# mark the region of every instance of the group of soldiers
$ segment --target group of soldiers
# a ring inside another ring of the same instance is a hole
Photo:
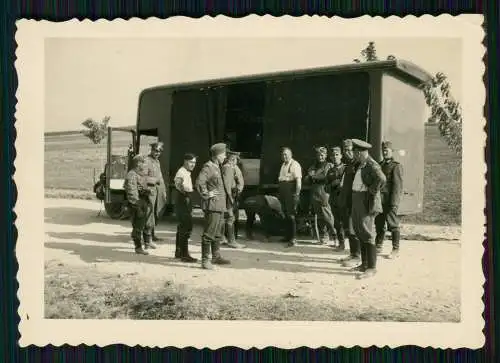
[[[323,146],[316,148],[316,160],[303,177],[301,164],[293,158],[292,150],[286,147],[282,149],[282,164],[277,177],[278,185],[278,196],[268,195],[253,195],[241,202],[247,216],[246,227],[247,238],[253,239],[253,228],[256,215],[259,216],[266,238],[280,234],[288,247],[296,246],[298,208],[303,184],[308,185],[310,190],[310,205],[317,219],[319,243],[326,243],[331,236],[337,243],[333,245],[339,252],[345,250],[345,240],[349,243],[349,256],[342,260],[343,266],[359,271],[358,278],[372,277],[376,272],[377,255],[381,252],[387,227],[391,233],[392,251],[387,258],[396,258],[399,254],[399,220],[398,211],[402,189],[402,166],[393,157],[393,148],[390,141],[384,141],[382,145],[383,161],[377,162],[369,154],[372,145],[357,139],[348,139],[330,150]],[[238,235],[239,197],[244,187],[243,173],[238,165],[239,153],[228,149],[225,143],[217,143],[210,148],[211,159],[204,163],[194,184],[191,175],[197,163],[197,155],[185,153],[184,162],[174,177],[175,190],[174,203],[178,224],[177,228],[175,258],[187,263],[199,261],[189,254],[188,243],[193,229],[192,212],[192,196],[196,191],[201,197],[201,207],[204,213],[204,226],[201,238],[201,266],[205,269],[213,269],[213,265],[228,265],[230,261],[221,256],[221,245],[234,248],[246,247],[236,242]],[[133,167],[127,176],[125,185],[132,214],[133,239],[136,253],[148,254],[147,249],[156,248],[154,241],[159,240],[154,233],[162,203],[167,194],[159,166],[158,157],[162,150],[162,143],[153,143],[150,156],[136,156],[133,160]]]

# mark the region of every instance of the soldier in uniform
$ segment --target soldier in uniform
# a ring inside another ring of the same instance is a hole
[[[239,209],[238,198],[243,190],[244,186],[243,174],[237,164],[239,155],[239,153],[232,151],[227,151],[227,158],[222,166],[222,175],[225,187],[228,192],[228,195],[226,200],[227,204],[227,210],[225,213],[225,231],[227,240],[224,244],[232,248],[242,248],[243,246],[236,242],[235,222],[238,222],[236,218],[239,214]]]
[[[292,150],[286,147],[282,149],[282,158],[283,162],[281,166],[278,178],[279,197],[287,223],[287,231],[283,240],[283,242],[288,242],[288,247],[292,247],[296,245],[296,213],[300,199],[300,195],[302,184],[302,170],[300,165],[292,156]]]
[[[337,250],[341,251],[345,250],[344,218],[345,220],[343,205],[342,207],[340,199],[343,177],[344,179],[345,165],[342,161],[342,153],[340,147],[333,147],[331,156],[332,164],[327,176],[328,185],[330,194],[330,204],[333,216],[334,224],[335,229],[339,244]]]
[[[308,170],[307,174],[304,179],[311,184],[310,194],[311,196],[311,204],[314,212],[318,218],[319,230],[320,235],[325,233],[325,226],[327,231],[326,236],[335,234],[334,220],[330,204],[330,195],[327,190],[327,186],[328,182],[327,177],[333,165],[327,161],[327,149],[324,147],[318,147],[316,150],[316,154],[317,160]],[[320,243],[326,243],[325,236],[319,235]]]
[[[267,241],[272,235],[282,235],[285,224],[285,217],[279,199],[270,195],[255,195],[245,199],[242,205],[246,215],[246,237],[251,240],[254,239],[253,230],[256,215],[258,215]]]
[[[225,188],[222,176],[221,166],[226,158],[226,145],[222,143],[216,143],[210,149],[211,159],[204,164],[200,172],[196,181],[196,189],[202,198],[201,207],[204,212],[205,218],[204,228],[202,236],[202,268],[207,269],[213,269],[213,264],[225,265],[231,262],[223,258],[220,253],[220,243],[222,238],[224,223],[224,214],[227,209],[227,204],[228,192]],[[212,252],[212,261],[208,260]]]
[[[156,187],[150,198],[154,208],[155,226],[152,232],[152,241],[160,241],[163,239],[156,237],[155,230],[160,218],[163,214],[166,203],[166,188],[160,165],[159,158],[163,150],[163,142],[156,142],[151,144],[151,151],[146,160],[147,175],[156,179]]]
[[[386,179],[379,164],[367,153],[371,145],[361,140],[355,139],[352,140],[355,157],[358,163],[352,185],[352,221],[355,232],[360,242],[362,262],[359,268],[360,274],[358,278],[365,278],[372,277],[376,272],[377,253],[375,243],[374,223],[376,215],[382,212],[382,208],[380,190]]]
[[[196,156],[190,153],[184,154],[183,165],[178,170],[174,178],[175,190],[175,197],[174,202],[176,215],[178,222],[176,237],[176,243],[175,258],[181,259],[181,261],[191,263],[197,262],[197,259],[190,256],[188,246],[188,242],[192,232],[193,227],[192,214],[192,199],[193,187],[191,173],[196,165]]]
[[[131,235],[135,246],[135,251],[137,254],[148,255],[147,249],[152,246],[151,240],[154,223],[153,209],[150,200],[150,196],[154,189],[156,184],[155,180],[147,177],[146,174],[145,157],[138,155],[132,159],[132,169],[127,173],[124,185],[131,214],[132,231]],[[144,242],[144,250],[141,243]]]
[[[377,251],[380,252],[382,248],[385,236],[385,225],[387,224],[388,229],[391,233],[392,245],[392,251],[388,258],[396,258],[399,254],[399,243],[400,237],[399,224],[398,209],[401,197],[403,186],[403,172],[401,164],[394,160],[392,143],[389,140],[382,143],[383,160],[379,162],[387,180],[381,191],[382,205],[383,212],[377,216],[375,220],[376,230],[376,241]]]
[[[349,247],[350,255],[341,262],[344,267],[355,267],[359,265],[361,261],[361,246],[354,230],[351,214],[352,208],[352,186],[354,178],[356,166],[356,160],[354,159],[353,144],[351,139],[344,139],[342,146],[342,161],[345,166],[343,176],[340,183],[341,185],[337,203],[338,208],[343,217],[342,219],[344,230],[344,236],[348,238],[349,242]]]

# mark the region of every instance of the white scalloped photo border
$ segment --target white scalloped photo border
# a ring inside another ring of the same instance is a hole
[[[442,16],[373,17],[363,16],[355,19],[331,18],[315,16],[292,17],[288,16],[278,17],[252,15],[238,19],[222,16],[193,19],[185,17],[175,17],[165,20],[154,18],[146,19],[82,21],[74,20],[58,23],[43,21],[21,20],[16,23],[17,58],[15,65],[18,76],[17,105],[15,114],[17,135],[14,179],[19,194],[15,207],[18,236],[15,253],[20,267],[17,276],[19,284],[20,345],[77,345],[82,344],[103,346],[120,343],[132,346],[217,348],[230,345],[245,348],[273,346],[283,348],[310,347],[397,346],[410,345],[439,348],[478,348],[484,345],[483,291],[484,277],[481,264],[486,221],[484,213],[487,164],[484,159],[484,149],[486,142],[484,108],[486,91],[483,79],[485,68],[483,60],[486,50],[482,43],[485,36],[482,26],[482,15]],[[463,120],[462,195],[462,210],[467,213],[462,222],[461,323],[359,322],[229,321],[143,321],[121,320],[61,320],[44,319],[44,113],[44,40],[48,38],[229,38],[292,37],[303,38],[334,37],[368,37],[375,39],[383,37],[424,38],[461,38],[462,45]]]

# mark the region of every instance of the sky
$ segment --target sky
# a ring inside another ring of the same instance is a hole
[[[371,40],[375,42],[378,57],[384,59],[389,55],[415,63],[430,73],[443,72],[448,76],[453,97],[461,102],[462,84],[462,44],[460,38],[333,38],[249,38],[205,39],[153,38],[149,39],[83,38],[49,38],[45,40],[45,132],[78,130],[82,129],[81,123],[88,118],[102,120],[106,115],[111,117],[110,126],[135,126],[139,93],[145,88],[164,84],[274,71],[351,63],[353,59],[360,57],[360,52]]]

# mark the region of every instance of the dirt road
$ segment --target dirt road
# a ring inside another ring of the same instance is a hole
[[[224,249],[222,254],[233,262],[230,266],[211,271],[202,270],[198,264],[182,264],[173,259],[174,250],[175,224],[171,221],[163,221],[158,228],[158,235],[167,240],[148,256],[135,255],[130,237],[130,225],[128,221],[114,221],[105,216],[104,211],[98,216],[101,206],[98,201],[45,199],[45,261],[53,263],[58,261],[67,266],[91,266],[102,272],[116,275],[134,273],[147,280],[170,281],[188,286],[203,287],[217,286],[239,292],[261,296],[282,296],[291,294],[300,298],[331,303],[340,306],[349,306],[360,310],[409,311],[421,311],[429,321],[458,321],[460,317],[460,255],[459,229],[428,226],[404,226],[401,257],[396,260],[378,259],[378,273],[373,279],[357,281],[352,272],[340,266],[339,261],[345,254],[337,254],[330,247],[316,245],[309,241],[303,241],[293,249],[285,249],[282,243],[274,242],[244,241],[248,248],[241,250]],[[190,249],[194,257],[200,258],[200,226],[196,225]],[[390,251],[390,241],[385,241],[385,254]],[[420,240],[410,240],[415,236],[421,236]]]

